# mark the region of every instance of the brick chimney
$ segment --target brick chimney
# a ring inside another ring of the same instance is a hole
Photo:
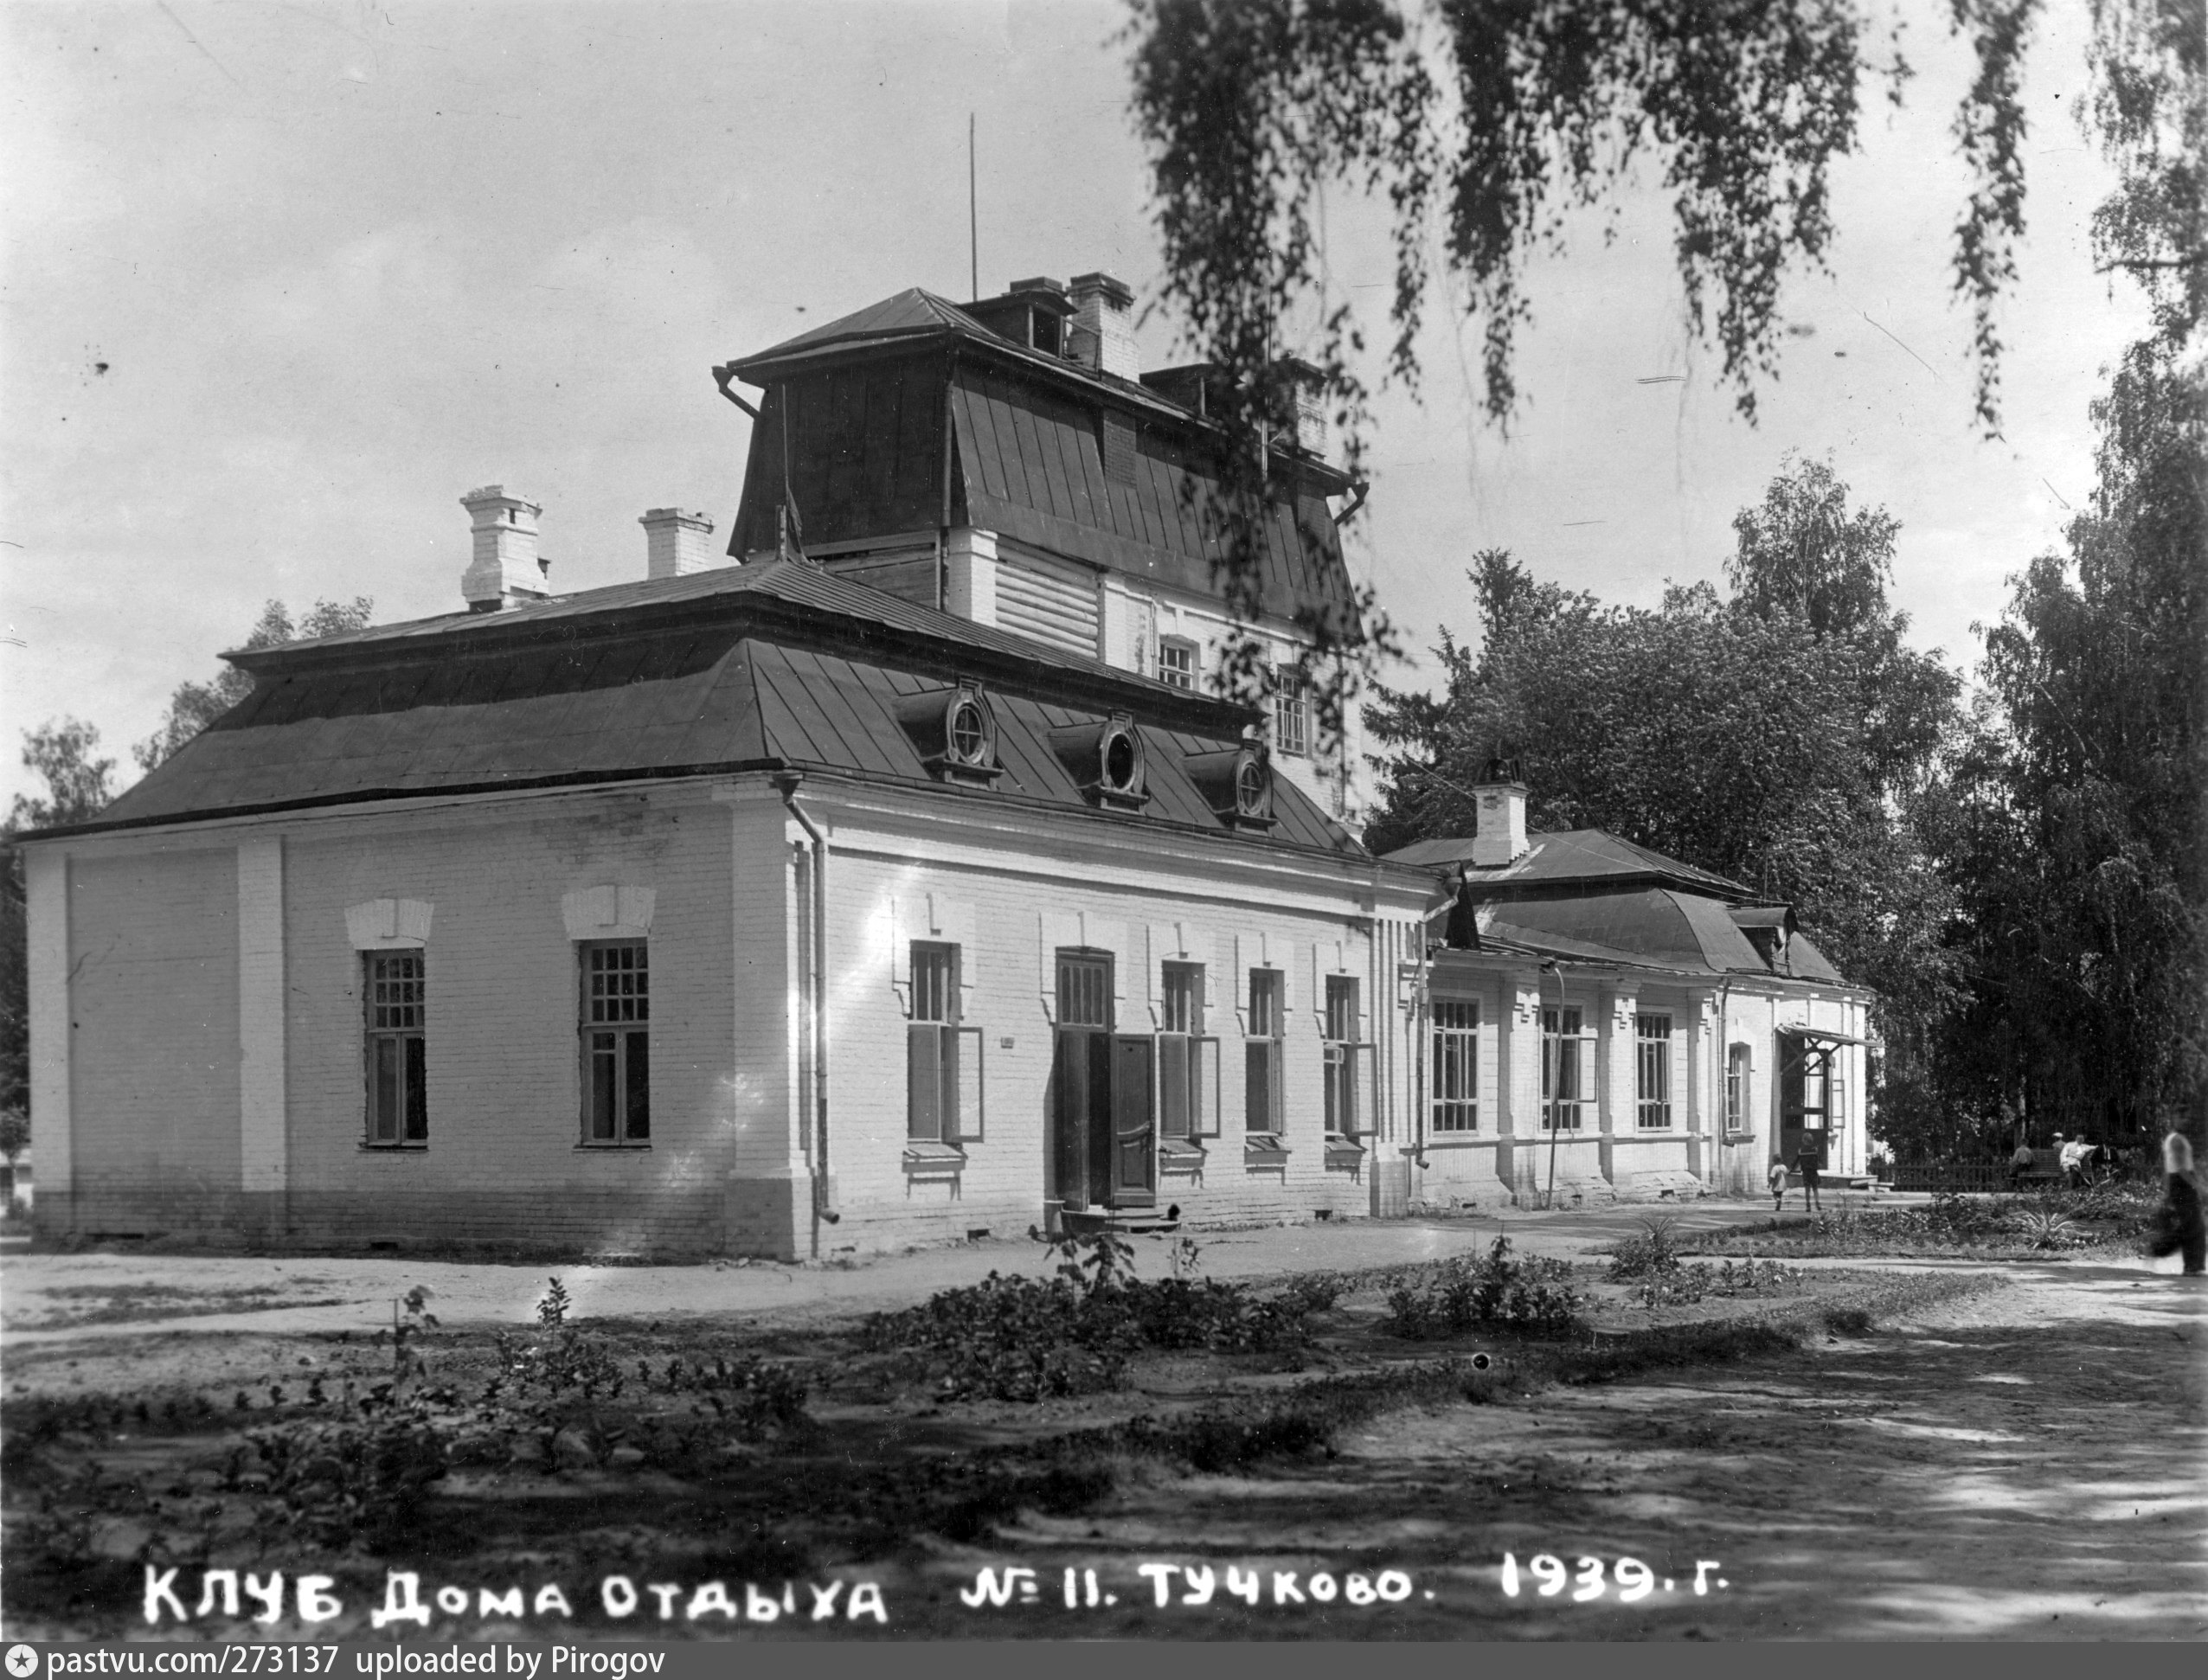
[[[1328,444],[1325,374],[1314,365],[1297,358],[1286,358],[1281,365],[1293,386],[1295,402],[1295,444],[1313,456],[1325,458]]]
[[[539,558],[537,521],[542,507],[506,493],[502,484],[478,488],[460,499],[472,517],[472,557],[462,580],[463,594],[473,612],[492,612],[549,598],[549,561]]]
[[[1481,780],[1473,790],[1478,799],[1477,824],[1473,846],[1473,864],[1483,869],[1506,867],[1529,850],[1525,824],[1526,786],[1520,779],[1518,761],[1512,759],[1490,759],[1483,772]]]
[[[1133,337],[1132,312],[1133,293],[1129,286],[1108,273],[1099,272],[1074,277],[1069,288],[1075,311],[1071,329],[1073,357],[1096,371],[1132,381],[1139,380],[1140,371],[1139,356]]]
[[[715,524],[702,512],[686,511],[675,508],[658,508],[647,510],[639,519],[647,536],[647,579],[658,580],[688,575],[719,563],[720,557],[713,552],[709,541]]]

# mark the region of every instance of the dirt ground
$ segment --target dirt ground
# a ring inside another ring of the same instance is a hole
[[[2020,1266],[2008,1287],[1926,1310],[1901,1325],[1730,1368],[1544,1391],[1518,1404],[1405,1410],[1352,1434],[1337,1459],[1248,1478],[1180,1477],[1123,1493],[1102,1513],[1070,1522],[1026,1521],[992,1548],[936,1564],[938,1580],[1011,1555],[1053,1579],[1068,1561],[1133,1580],[1138,1559],[1262,1567],[1269,1584],[1258,1609],[1165,1610],[1126,1593],[1117,1619],[1037,1613],[1032,1632],[1234,1636],[1596,1638],[2200,1638],[2208,1634],[2208,1428],[2205,1428],[2201,1280],[2147,1275],[2134,1267]],[[1396,1613],[1273,1606],[1272,1570],[1357,1568],[1409,1572],[1421,1592]],[[1599,1600],[1574,1603],[1583,1555],[1652,1565],[1658,1587],[1636,1605],[1621,1604],[1614,1581]],[[1546,1600],[1526,1576],[1514,1601],[1500,1587],[1504,1552],[1556,1555],[1573,1569],[1573,1584]],[[1717,1560],[1726,1587],[1694,1596],[1691,1581],[1698,1559]],[[931,1627],[970,1626],[972,1612],[938,1599]]]
[[[800,1629],[895,1635],[1266,1638],[2200,1638],[2208,1632],[2208,1289],[2136,1262],[1811,1264],[1810,1296],[1838,1298],[1871,1271],[1998,1274],[2000,1286],[1853,1334],[1732,1363],[1396,1406],[1338,1432],[1330,1448],[1262,1458],[1236,1474],[1201,1475],[1154,1456],[1121,1454],[1091,1488],[901,1527],[902,1488],[976,1472],[1043,1440],[1469,1350],[1376,1338],[1377,1299],[1345,1301],[1307,1361],[1149,1359],[1123,1392],[1024,1406],[826,1391],[803,1453],[757,1446],[696,1474],[496,1466],[450,1476],[408,1556],[334,1556],[323,1565],[363,1606],[386,1565],[485,1588],[549,1571],[589,1587],[614,1568],[646,1579],[876,1581],[889,1622]],[[263,1389],[388,1354],[366,1339],[405,1286],[430,1280],[451,1331],[524,1321],[549,1270],[389,1260],[12,1254],[0,1261],[0,1371],[10,1407],[88,1395]],[[144,1559],[252,1568],[273,1556],[205,1469],[225,1436],[177,1438],[119,1417],[111,1433],[72,1440],[73,1475],[99,1461],[91,1555],[63,1593],[10,1544],[8,1634],[129,1633]],[[834,1324],[1000,1269],[1041,1270],[1039,1249],[992,1244],[850,1271],[760,1267],[562,1269],[579,1305],[632,1353],[726,1344],[797,1356],[833,1342]],[[1251,1277],[1410,1262],[1492,1242],[1492,1220],[1228,1234],[1206,1245],[1206,1275]],[[1640,1209],[1512,1220],[1518,1247],[1570,1257],[1634,1231]],[[568,1636],[725,1632],[717,1625],[610,1623],[590,1604]],[[972,1604],[978,1571],[1034,1570],[1035,1600]],[[1650,1566],[1646,1596],[1621,1603],[1621,1558]],[[15,1477],[5,1493],[11,1543],[21,1537],[29,1491]],[[1757,1209],[1698,1207],[1686,1217],[1713,1227],[1747,1221]],[[1561,1559],[1570,1584],[1544,1596],[1534,1560]],[[1255,1606],[1225,1590],[1229,1566],[1256,1575]],[[1401,1601],[1351,1603],[1384,1570]],[[503,1638],[524,1630],[464,1619],[452,1634]],[[1611,1299],[1598,1323],[1646,1323],[1652,1316]],[[253,1626],[200,1625],[190,1637],[259,1637]],[[186,1546],[163,1528],[170,1521],[205,1529]],[[1504,1554],[1517,1563],[1518,1596],[1504,1593]],[[831,1521],[876,1502],[870,1523]],[[366,1632],[351,1613],[323,1633]]]

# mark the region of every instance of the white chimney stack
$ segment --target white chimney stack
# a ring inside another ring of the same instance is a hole
[[[720,563],[709,541],[715,525],[703,512],[686,511],[675,508],[658,508],[648,510],[639,519],[647,535],[647,579],[658,580],[688,575]]]
[[[539,558],[537,521],[542,507],[506,494],[502,484],[478,488],[460,499],[472,517],[472,557],[461,581],[465,598],[472,612],[491,612],[549,598],[549,561]]]
[[[1524,855],[1529,849],[1525,824],[1526,787],[1518,779],[1518,767],[1515,760],[1490,760],[1480,781],[1473,790],[1479,800],[1472,861],[1475,867],[1485,869],[1505,867]]]
[[[1131,288],[1109,273],[1099,272],[1075,277],[1069,290],[1075,306],[1073,342],[1075,358],[1097,371],[1133,382],[1140,377],[1139,360],[1133,330]]]

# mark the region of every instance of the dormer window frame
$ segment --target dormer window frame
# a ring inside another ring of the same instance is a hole
[[[998,728],[986,690],[978,683],[964,680],[956,684],[910,697],[898,708],[899,719],[921,751],[922,766],[940,780],[986,787],[1003,772],[997,757]]]

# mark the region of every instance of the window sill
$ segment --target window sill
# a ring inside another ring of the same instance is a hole
[[[1293,1152],[1276,1132],[1245,1133],[1243,1151],[1246,1159],[1268,1164],[1276,1164],[1284,1161]]]
[[[360,1153],[382,1155],[396,1154],[427,1154],[429,1146],[426,1141],[404,1143],[363,1143],[356,1146]]]
[[[962,1171],[968,1157],[960,1146],[923,1142],[908,1142],[902,1151],[902,1167],[908,1176],[955,1176]]]
[[[653,1146],[650,1141],[618,1141],[588,1140],[578,1144],[575,1148],[578,1152],[649,1152]]]

